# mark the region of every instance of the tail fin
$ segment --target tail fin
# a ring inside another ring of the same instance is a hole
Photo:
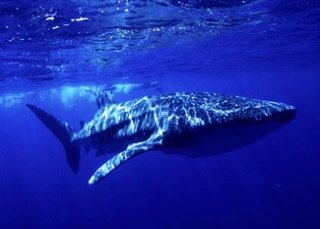
[[[80,149],[78,145],[72,143],[71,140],[73,133],[73,131],[71,127],[68,123],[64,122],[61,121],[50,114],[33,105],[27,104],[27,106],[45,125],[58,139],[60,141],[64,148],[66,153],[68,163],[71,168],[75,173],[78,172],[80,159]]]

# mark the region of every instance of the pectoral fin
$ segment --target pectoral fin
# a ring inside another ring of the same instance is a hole
[[[147,151],[153,148],[162,144],[162,140],[161,136],[157,135],[152,135],[148,140],[141,142],[130,144],[125,151],[121,152],[113,157],[96,170],[94,174],[91,177],[88,182],[90,185],[94,184],[98,182],[115,169],[126,161],[140,153]]]
[[[113,96],[112,91],[108,90],[106,90],[103,88],[94,89],[88,88],[87,91],[88,92],[92,94],[96,98],[96,102],[98,109],[100,109],[108,105],[115,103],[112,98],[113,98]]]

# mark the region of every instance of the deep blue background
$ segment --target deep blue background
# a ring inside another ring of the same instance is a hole
[[[319,1],[251,1],[247,5],[233,0],[227,6],[216,0],[206,4],[201,1],[183,1],[183,6],[176,1],[166,1],[167,5],[151,3],[144,5],[139,1],[104,4],[98,1],[90,3],[85,1],[47,2],[1,1],[0,60],[1,79],[0,116],[0,228],[243,228],[320,228],[320,158],[319,154],[320,124],[319,114],[320,96],[320,7]],[[280,129],[254,143],[218,156],[199,159],[190,159],[177,155],[166,155],[160,152],[148,152],[129,161],[96,186],[87,186],[87,179],[111,155],[107,154],[97,158],[93,152],[81,155],[80,173],[76,175],[68,168],[62,146],[55,138],[23,104],[28,103],[36,104],[79,129],[79,119],[90,120],[96,110],[95,104],[80,93],[79,87],[85,85],[124,83],[146,83],[157,80],[157,88],[139,90],[129,94],[123,93],[116,94],[114,99],[121,101],[146,95],[179,91],[212,91],[284,102],[294,105],[299,109],[296,118]],[[73,19],[87,16],[88,20],[62,27]],[[126,6],[133,15],[126,19],[124,10]],[[54,21],[46,20],[48,13],[56,15]],[[73,92],[62,88],[73,85]],[[113,12],[117,6],[121,12]],[[61,28],[52,30],[53,25]]]

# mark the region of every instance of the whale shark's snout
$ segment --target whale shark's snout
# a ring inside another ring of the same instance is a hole
[[[297,112],[297,108],[295,106],[282,103],[270,102],[269,101],[269,105],[277,110],[274,114],[273,112],[272,118],[273,118],[280,121],[287,121],[295,117],[295,116]]]

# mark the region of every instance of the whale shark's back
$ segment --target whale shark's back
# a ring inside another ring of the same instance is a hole
[[[248,98],[244,97],[227,95],[214,93],[177,93],[171,95],[156,97],[153,99],[151,103],[153,107],[158,107],[158,114],[162,119],[164,124],[169,118],[169,124],[171,128],[175,127],[179,129],[183,128],[188,128],[192,129],[198,127],[232,122],[253,121],[255,122],[264,120],[273,117],[284,115],[295,112],[296,108],[286,104]]]

